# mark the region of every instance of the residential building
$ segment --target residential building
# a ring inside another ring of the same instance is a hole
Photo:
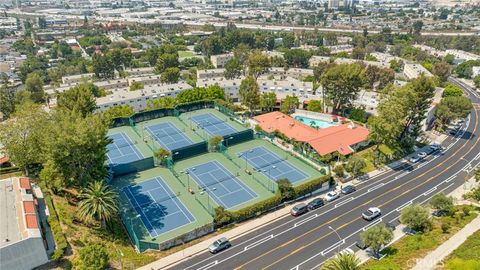
[[[418,77],[422,75],[422,74],[428,77],[433,77],[433,76],[426,68],[419,64],[415,63],[406,63],[404,66],[404,70],[403,72],[406,78],[409,79],[413,79]]]
[[[198,70],[197,71],[197,80],[213,78],[216,78],[223,77],[225,69],[223,68],[218,68],[216,69]]]
[[[135,82],[143,84],[144,86],[153,85],[157,85],[161,84],[161,76],[159,75],[151,75],[149,76],[145,76],[128,78],[127,81],[128,81],[128,85],[130,86]]]
[[[84,74],[67,76],[62,77],[62,83],[65,84],[73,84],[80,83],[84,81],[91,81],[95,75],[94,73],[88,73]]]
[[[456,61],[457,60],[458,60],[462,62],[465,61],[476,60],[480,60],[480,56],[472,53],[460,50],[455,50],[451,49],[453,50],[446,50],[447,54],[450,54],[454,56]]]
[[[229,54],[212,55],[210,58],[212,65],[216,68],[223,68],[228,61],[234,57],[233,53],[227,53]]]
[[[45,228],[46,224],[41,223],[39,215],[36,197],[32,191],[32,187],[28,178],[22,177],[16,177],[0,181],[0,235],[1,239],[0,244],[0,260],[1,269],[15,270],[32,269],[48,262],[48,258],[46,250],[46,242],[42,233]]]
[[[266,132],[271,133],[278,131],[286,136],[299,142],[305,143],[312,151],[317,153],[321,156],[337,152],[342,155],[347,155],[352,153],[359,147],[367,144],[369,131],[365,128],[357,125],[352,122],[336,126],[332,126],[327,128],[317,129],[307,125],[289,116],[277,111],[254,117],[254,121]]]

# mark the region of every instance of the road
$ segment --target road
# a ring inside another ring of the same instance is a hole
[[[233,240],[231,248],[215,255],[204,252],[173,267],[173,269],[315,269],[341,249],[349,247],[355,250],[355,243],[359,238],[359,233],[378,222],[393,222],[397,224],[401,209],[412,203],[425,203],[437,192],[449,192],[462,185],[467,177],[480,162],[479,124],[480,100],[473,90],[463,85],[462,87],[467,91],[476,105],[464,127],[455,137],[449,137],[443,144],[444,150],[430,155],[424,160],[412,166],[407,164],[397,169],[384,173],[365,182],[357,187],[357,191],[297,218],[286,216],[264,227]],[[382,209],[382,218],[372,222],[364,221],[361,217],[362,212],[373,205]]]

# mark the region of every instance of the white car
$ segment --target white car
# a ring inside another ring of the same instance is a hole
[[[420,159],[421,158],[417,155],[414,155],[409,158],[408,159],[410,162],[415,163],[419,161]]]
[[[381,211],[380,209],[376,207],[371,207],[373,208],[370,208],[366,211],[362,213],[362,216],[365,220],[370,221],[376,218],[381,215]]]
[[[440,150],[441,149],[441,145],[439,144],[432,144],[428,146],[431,148],[429,149],[432,149],[434,151]]]
[[[331,191],[326,194],[325,199],[328,202],[330,202],[340,197],[340,194],[337,192],[335,191]]]
[[[417,155],[418,157],[422,159],[426,157],[427,155],[427,153],[425,152],[419,152]]]

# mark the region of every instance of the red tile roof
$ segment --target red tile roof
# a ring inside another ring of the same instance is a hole
[[[26,226],[29,229],[37,229],[38,227],[37,216],[34,214],[27,214],[26,216],[25,214]]]
[[[5,156],[0,157],[0,164],[6,163],[10,161],[9,160],[8,156],[5,155]]]
[[[35,209],[34,202],[32,201],[23,201],[24,211],[25,214],[35,214]]]
[[[259,115],[254,118],[259,124],[262,129],[270,133],[276,130],[293,139],[310,144],[312,148],[316,150],[318,154],[323,155],[329,154],[337,151],[344,156],[353,152],[350,146],[367,140],[369,132],[366,128],[349,123],[317,130],[294,119],[280,112],[272,112],[267,114]]]
[[[22,189],[26,189],[27,190],[31,189],[30,182],[29,178],[24,177],[20,177],[20,186]]]

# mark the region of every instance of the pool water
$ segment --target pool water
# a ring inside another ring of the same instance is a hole
[[[324,128],[333,127],[331,126],[336,126],[337,124],[329,122],[322,120],[310,118],[302,116],[295,116],[295,120],[297,120],[305,124],[306,125],[313,127]]]

